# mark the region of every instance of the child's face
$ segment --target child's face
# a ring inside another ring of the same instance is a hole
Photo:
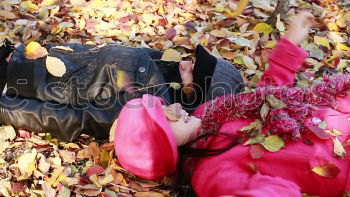
[[[193,116],[189,116],[187,112],[186,111],[182,109],[181,105],[178,103],[176,103],[169,106],[164,106],[164,110],[166,117],[167,115],[168,121],[173,132],[176,140],[177,145],[180,146],[184,144],[189,141],[191,137],[194,132],[198,131],[201,125],[201,119],[199,119]]]

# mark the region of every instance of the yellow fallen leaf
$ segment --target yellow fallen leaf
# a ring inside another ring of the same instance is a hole
[[[347,152],[346,151],[343,146],[340,142],[338,138],[337,137],[333,138],[333,140],[334,146],[333,151],[336,155],[340,157],[344,157]]]
[[[41,7],[45,7],[55,5],[57,2],[57,0],[43,0],[40,5]]]
[[[17,18],[17,15],[12,12],[5,10],[0,10],[0,16],[4,17],[6,19],[13,19]]]
[[[18,167],[21,173],[21,175],[20,179],[26,179],[30,177],[36,168],[36,161],[37,151],[36,149],[32,149],[31,152],[27,153],[25,153],[21,156],[19,157],[18,162]]]
[[[341,43],[337,43],[336,46],[336,50],[342,50],[349,51],[350,49],[350,47],[346,46],[346,45]]]
[[[339,31],[339,27],[338,26],[335,22],[330,22],[332,23],[329,23],[326,25],[329,31],[334,31],[338,32]]]
[[[49,73],[54,76],[58,77],[62,77],[65,73],[66,72],[66,68],[65,64],[61,60],[56,57],[47,56],[46,61],[46,67]]]
[[[25,48],[25,55],[27,59],[35,59],[43,57],[47,55],[48,53],[46,49],[47,48],[42,47],[38,42],[31,42],[27,44]]]
[[[283,140],[283,139],[276,135],[269,135],[271,136],[266,137],[264,142],[261,143],[261,145],[263,145],[265,149],[266,149],[271,152],[276,152],[280,150],[285,144]]]
[[[181,55],[182,54],[178,51],[174,49],[166,49],[164,52],[162,57],[161,60],[165,61],[169,61],[180,62],[182,60]]]
[[[28,11],[34,11],[38,9],[38,6],[31,2],[33,1],[29,0],[26,0],[28,1],[23,1],[20,5],[20,7]]]
[[[50,187],[51,187],[51,184],[52,186],[63,172],[64,171],[64,167],[58,167],[60,168],[56,168],[53,173],[51,173],[50,179],[49,177],[46,181],[46,185]]]
[[[209,33],[213,36],[218,37],[227,37],[227,34],[225,32],[218,30],[213,30]]]
[[[347,19],[343,18],[339,19],[336,21],[336,23],[339,27],[343,28],[347,26]]]
[[[237,7],[234,12],[231,12],[233,13],[228,16],[230,17],[234,17],[239,15],[243,12],[247,5],[249,1],[250,0],[240,0],[239,5],[238,3]]]
[[[264,46],[264,48],[274,48],[276,46],[277,42],[274,40],[270,40],[266,42]]]
[[[108,166],[108,165],[110,158],[110,152],[104,149],[103,148],[100,154],[100,163],[103,168],[107,168]]]
[[[262,34],[266,35],[270,34],[273,30],[273,28],[268,24],[264,23],[260,23],[256,25],[253,29],[255,32],[260,33],[264,33]]]
[[[320,176],[330,178],[334,178],[339,174],[340,170],[337,166],[331,163],[325,163],[327,164],[320,165],[313,168],[312,167],[312,172],[313,172]]]
[[[325,38],[323,37],[315,36],[314,39],[315,44],[319,46],[321,45],[327,47],[329,49],[330,49],[330,45],[329,41]]]

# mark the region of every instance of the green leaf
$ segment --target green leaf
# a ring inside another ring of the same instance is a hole
[[[268,114],[269,110],[269,104],[268,103],[264,103],[260,111],[261,118],[265,121],[266,118]]]
[[[234,61],[235,64],[240,64],[240,65],[244,64],[243,60],[243,56],[240,56],[234,59]]]
[[[245,145],[259,144],[264,142],[266,135],[264,134],[259,134],[254,137],[248,139],[244,144]]]
[[[327,122],[326,121],[322,121],[318,126],[320,128],[324,130],[327,128]]]
[[[59,192],[57,196],[58,197],[70,197],[71,195],[71,190],[66,187],[63,187]]]
[[[242,132],[244,132],[249,131],[254,129],[256,130],[260,130],[262,126],[261,121],[259,120],[255,120],[255,121],[250,123],[249,125],[244,127],[239,130]]]
[[[170,85],[170,87],[174,89],[175,90],[177,90],[181,88],[181,84],[180,84],[176,82],[171,82]]]
[[[278,99],[273,95],[272,94],[268,94],[267,96],[266,94],[266,99],[272,108],[282,108],[287,106],[283,103],[283,102]]]
[[[283,140],[283,139],[276,135],[269,135],[271,136],[266,137],[264,142],[261,143],[261,145],[263,145],[265,149],[266,149],[271,152],[276,152],[280,150],[285,144]]]

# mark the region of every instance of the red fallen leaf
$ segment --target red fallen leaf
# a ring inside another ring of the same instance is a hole
[[[105,174],[104,173],[104,168],[98,165],[96,165],[91,167],[86,171],[85,175],[88,177],[89,177],[94,174],[99,175]]]
[[[173,28],[169,28],[171,29],[167,29],[166,28],[165,35],[168,40],[172,40],[176,35],[176,30]]]
[[[335,164],[329,163],[327,163],[322,165],[316,166],[313,169],[312,167],[312,172],[313,172],[320,176],[330,178],[334,178],[339,174],[340,170]]]
[[[321,139],[328,139],[332,137],[328,134],[322,129],[316,126],[310,126],[309,129],[311,131],[318,137]]]
[[[32,137],[31,136],[30,132],[27,131],[22,129],[20,129],[17,131],[19,136],[20,137],[27,139]]]
[[[17,193],[24,192],[26,190],[26,186],[21,182],[12,182],[11,185],[11,190],[13,193]]]
[[[158,24],[156,25],[160,26],[164,26],[162,27],[166,26],[167,22],[167,20],[163,18],[158,20]]]
[[[333,67],[336,68],[340,62],[340,58],[338,57],[334,59],[333,62]]]
[[[265,149],[262,145],[258,144],[252,144],[254,145],[250,145],[250,151],[249,149],[250,156],[254,159],[259,159],[263,157],[265,150]]]

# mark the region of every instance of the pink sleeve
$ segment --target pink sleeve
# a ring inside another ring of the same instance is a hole
[[[272,53],[269,58],[269,67],[265,71],[261,78],[259,83],[259,87],[263,87],[267,85],[271,85],[282,86],[286,85],[289,86],[293,86],[295,79],[296,72],[298,72],[301,66],[308,54],[307,52],[291,42],[285,38],[281,38],[276,47]]]
[[[195,179],[192,179],[192,184],[198,196],[206,197],[217,196],[236,196],[253,197],[258,196],[281,197],[279,196],[288,197],[301,197],[301,191],[298,185],[293,182],[279,177],[275,177],[264,175],[257,173],[254,174],[250,171],[241,168],[235,165],[236,164],[224,165],[220,164],[221,166],[212,170],[208,170],[204,169],[204,171],[210,171],[210,176],[205,177],[200,175],[198,177],[195,173]],[[205,176],[209,174],[204,172]],[[198,173],[204,173],[203,172],[195,172]]]

